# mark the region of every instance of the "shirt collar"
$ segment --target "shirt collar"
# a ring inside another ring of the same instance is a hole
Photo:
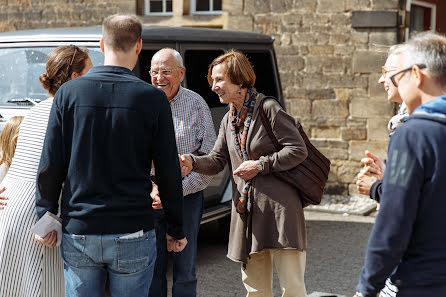
[[[177,94],[174,96],[170,102],[172,104],[179,100],[180,97],[181,99],[182,92],[183,94],[184,88],[180,85],[182,84],[180,84]]]
[[[103,65],[105,66],[95,66],[89,70],[89,73],[101,73],[105,72],[110,73],[125,74],[129,74],[135,76],[135,74],[129,69],[125,67],[119,66],[107,65]]]

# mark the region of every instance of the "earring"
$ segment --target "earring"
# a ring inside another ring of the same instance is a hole
[[[242,85],[240,85],[240,89],[238,90],[238,94],[241,94],[243,92],[241,91]]]

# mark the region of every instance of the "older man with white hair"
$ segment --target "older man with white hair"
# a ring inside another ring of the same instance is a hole
[[[189,153],[201,155],[210,153],[214,145],[216,137],[210,110],[204,99],[198,94],[181,86],[186,70],[181,56],[176,50],[169,48],[164,48],[155,53],[152,59],[150,72],[153,85],[164,91],[170,103],[175,131],[178,152],[182,154]],[[197,240],[203,208],[203,189],[208,186],[212,177],[193,172],[183,178],[184,207],[183,214],[183,227],[188,243],[185,249],[180,253],[172,253],[173,263],[173,281],[172,296],[191,297],[196,296],[197,281],[195,271],[195,263],[197,251]],[[166,277],[168,260],[168,256],[166,248],[166,222],[156,187],[151,195],[154,201],[152,205],[155,210],[155,222],[157,241],[157,257],[154,275],[150,291],[150,296],[159,297],[167,297],[167,281]]]
[[[434,296],[446,296],[446,237],[443,232],[446,228],[446,152],[444,148],[444,139],[446,135],[446,37],[427,32],[416,36],[405,45],[406,51],[399,58],[397,71],[390,78],[407,106],[410,117],[406,124],[397,129],[390,142],[388,153],[389,158],[384,180],[380,211],[370,237],[366,253],[365,264],[360,274],[360,279],[355,296],[375,297],[381,292],[381,296],[413,297]]]

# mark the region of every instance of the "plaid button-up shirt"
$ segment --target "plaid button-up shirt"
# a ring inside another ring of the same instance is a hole
[[[190,90],[180,86],[178,93],[170,102],[175,132],[178,154],[186,154],[190,153],[198,155],[204,155],[209,153],[212,149],[216,140],[216,136],[210,110],[204,99],[198,94]],[[195,172],[192,172],[183,179],[183,195],[185,196],[200,191],[207,187],[212,179],[212,176],[202,175]]]

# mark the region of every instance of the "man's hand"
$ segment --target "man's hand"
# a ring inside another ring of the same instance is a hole
[[[8,198],[3,196],[0,196],[0,210],[5,209],[3,208],[7,205],[6,200],[8,200]],[[4,186],[1,190],[0,188],[0,194],[4,192],[5,191],[5,187]]]
[[[176,252],[180,252],[184,249],[187,244],[187,240],[185,236],[184,238],[179,240],[175,239],[169,235],[167,234],[166,233],[167,243],[167,249],[170,253],[171,251]]]
[[[191,155],[184,154],[180,156],[180,162],[182,177],[186,176],[187,175],[191,172],[193,168],[192,159],[190,156]]]
[[[155,209],[162,209],[163,207],[160,198],[159,194],[158,187],[156,184],[152,183],[152,191],[150,194],[151,197],[153,201],[152,204],[152,208]]]
[[[255,177],[259,172],[258,168],[257,167],[258,161],[252,160],[248,160],[250,161],[245,161],[232,173],[237,176],[238,176],[244,180],[246,181],[251,179]]]
[[[57,240],[57,232],[54,230],[50,232],[44,237],[43,238],[37,235],[35,235],[35,240],[41,244],[48,247],[53,248],[56,246]]]
[[[377,175],[371,174],[366,172],[366,168],[363,168],[358,175],[357,178],[356,185],[357,183],[357,189],[360,194],[366,195],[370,195],[370,191],[371,187],[375,181],[376,182],[379,179]]]
[[[366,169],[365,174],[373,174],[377,175],[378,179],[382,180],[385,172],[386,166],[382,160],[377,156],[370,152],[370,151],[366,150],[365,152],[366,158],[360,159],[363,164],[365,169]]]

